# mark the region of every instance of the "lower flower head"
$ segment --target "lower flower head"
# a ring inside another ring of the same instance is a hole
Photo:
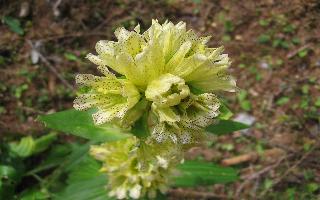
[[[97,146],[92,146],[89,153],[98,160],[102,161],[103,165],[100,171],[107,173],[109,182],[108,186],[111,190],[109,193],[110,196],[114,196],[120,199],[129,198],[138,199],[143,197],[146,195],[150,198],[155,198],[157,191],[159,191],[163,193],[167,191],[171,176],[176,173],[174,167],[182,160],[181,150],[177,150],[177,148],[170,148],[154,143],[140,143],[134,136],[126,139]]]
[[[219,101],[215,95],[210,93],[203,93],[205,94],[195,95],[191,94],[189,97],[184,99],[181,103],[174,107],[169,109],[176,116],[180,117],[175,120],[171,120],[170,115],[164,112],[164,109],[160,109],[154,108],[155,117],[151,116],[151,120],[155,120],[154,124],[155,124],[152,128],[152,136],[157,142],[162,143],[168,141],[168,140],[176,144],[188,145],[193,144],[200,144],[206,138],[205,129],[207,126],[215,122],[216,117],[219,115],[219,109],[220,105]],[[166,119],[168,120],[161,120],[161,117]],[[163,114],[167,117],[162,117]],[[157,117],[161,113],[160,117]]]

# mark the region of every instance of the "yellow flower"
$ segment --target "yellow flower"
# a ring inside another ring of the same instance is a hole
[[[152,122],[155,124],[152,128],[152,136],[157,142],[161,143],[171,141],[176,144],[188,145],[191,144],[199,144],[205,140],[206,136],[205,131],[205,127],[215,122],[215,118],[219,115],[219,109],[220,105],[219,101],[215,95],[210,93],[205,93],[197,96],[192,95],[184,100],[178,105],[174,107],[170,108],[175,115],[179,116],[179,119],[175,121],[169,120],[161,121],[161,117],[149,117],[156,122]],[[155,115],[159,114],[155,111],[154,111]]]
[[[230,64],[227,54],[222,54],[223,48],[210,48],[206,45],[210,37],[199,37],[191,30],[187,31],[185,22],[180,22],[175,25],[171,22],[166,22],[161,25],[157,20],[153,20],[150,28],[145,32],[141,34],[139,26],[136,27],[134,31],[128,31],[123,28],[118,28],[115,32],[118,42],[108,41],[99,41],[96,46],[97,55],[90,54],[86,57],[96,64],[102,67],[108,66],[117,72],[123,75],[140,89],[145,90],[149,83],[154,80],[159,78],[161,75],[169,73],[184,79],[187,84],[205,92],[212,92],[218,90],[235,91],[235,81],[231,76],[227,75],[226,70]]]
[[[170,179],[175,173],[174,167],[181,161],[182,157],[180,151],[175,148],[169,149],[152,143],[148,144],[139,142],[134,136],[126,139],[97,146],[92,146],[89,153],[98,160],[102,161],[103,165],[100,171],[107,173],[108,177],[108,188],[110,188],[109,196],[114,196],[120,199],[129,198],[138,199],[143,197],[146,195],[150,198],[155,198],[157,191],[164,193],[167,191]]]
[[[160,122],[167,121],[174,122],[180,120],[179,116],[175,113],[171,107],[180,104],[181,100],[187,97],[190,93],[189,87],[185,84],[184,80],[178,77],[171,74],[164,74],[157,79],[152,81],[148,86],[145,92],[145,95],[148,100],[152,101],[152,110],[156,113],[159,118]]]
[[[94,107],[98,109],[98,111],[92,115],[94,120],[94,123],[98,125],[111,121],[115,119],[121,119],[125,116],[126,112],[134,106],[140,99],[140,95],[138,91],[134,85],[129,81],[125,79],[118,79],[113,75],[109,73],[105,73],[105,77],[94,76],[90,74],[80,74],[76,76],[76,83],[84,86],[89,87],[89,92],[79,95],[74,101],[74,108],[78,110],[82,110]]]
[[[214,122],[219,114],[220,103],[214,92],[219,91],[235,92],[236,82],[227,72],[230,62],[227,54],[223,54],[223,47],[211,48],[206,45],[211,37],[199,37],[191,30],[187,30],[184,21],[177,24],[170,22],[159,24],[157,20],[153,20],[150,28],[141,34],[139,24],[133,31],[129,31],[124,28],[119,28],[115,31],[116,41],[99,41],[96,45],[97,55],[88,54],[87,58],[98,66],[104,77],[95,76],[88,74],[78,75],[75,80],[78,84],[86,86],[89,90],[75,99],[74,104],[75,109],[81,110],[93,107],[98,110],[93,116],[96,125],[110,122],[129,129],[143,114],[142,120],[151,132],[151,136],[138,139],[134,136],[118,141],[91,147],[90,154],[103,163],[101,171],[107,173],[109,179],[110,196],[114,196],[119,199],[128,198],[138,199],[147,196],[154,199],[157,191],[163,192],[167,190],[170,178],[175,172],[174,168],[183,158],[183,152],[187,149],[202,142],[207,138],[205,128]],[[109,68],[117,74],[115,75],[109,72]]]
[[[75,100],[74,107],[80,109],[91,107],[98,107],[98,112],[92,116],[96,124],[101,124],[107,122],[116,122],[127,128],[140,118],[143,112],[150,112],[151,123],[147,125],[152,129],[152,136],[158,141],[165,141],[169,138],[175,143],[183,144],[198,143],[200,138],[204,138],[204,128],[214,121],[218,114],[219,102],[213,93],[218,90],[233,92],[236,88],[235,81],[227,72],[230,62],[227,54],[223,54],[223,47],[211,48],[206,45],[211,37],[198,37],[193,30],[187,30],[184,21],[177,24],[170,22],[159,24],[157,20],[153,20],[150,28],[141,34],[139,24],[133,31],[129,31],[124,28],[119,28],[115,31],[116,41],[99,41],[96,45],[97,55],[88,54],[87,58],[98,66],[100,70],[106,77],[98,77],[91,75],[82,75],[77,77],[78,83],[84,83],[91,88],[90,92],[82,95]],[[121,75],[122,79],[110,74],[109,68]],[[148,101],[143,109],[137,101]],[[193,94],[194,91],[200,91],[200,95]]]

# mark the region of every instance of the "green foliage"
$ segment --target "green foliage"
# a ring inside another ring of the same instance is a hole
[[[50,195],[47,191],[43,190],[43,191],[36,189],[29,189],[31,190],[27,190],[22,193],[20,197],[20,200],[43,200],[50,199]]]
[[[24,92],[25,91],[29,88],[28,84],[24,84],[17,86],[13,86],[11,89],[11,91],[16,98],[19,99],[20,99],[22,95]]]
[[[83,111],[79,111],[73,109],[69,110],[46,115],[39,116],[38,120],[42,122],[49,128],[68,133],[91,140],[103,142],[104,141],[113,141],[125,138],[129,136],[121,129],[114,126],[110,124],[106,124],[98,126],[94,124],[91,116],[94,110]]]
[[[269,26],[269,25],[271,21],[270,19],[260,19],[259,21],[259,25],[263,26],[264,27]]]
[[[148,116],[148,112],[145,112],[142,117],[138,120],[137,121],[132,128],[131,132],[136,136],[139,138],[145,138],[149,136],[150,135],[149,130],[147,124]]]
[[[317,107],[320,107],[320,98],[319,96],[315,102],[315,106]]]
[[[100,164],[92,158],[87,155],[85,155],[81,162],[78,163],[69,173],[67,181],[67,185],[64,190],[56,195],[55,200],[74,200],[72,199],[82,200],[93,199],[93,200],[114,199],[107,196],[107,190],[104,188],[107,183],[107,177],[103,174],[99,172]],[[226,183],[234,181],[238,179],[237,171],[231,168],[222,167],[217,165],[204,162],[194,161],[186,161],[186,162],[178,166],[179,174],[177,177],[173,177],[173,186],[184,187],[189,187],[201,185],[205,185],[217,183]]]
[[[216,124],[213,124],[209,126],[208,126],[206,130],[211,133],[218,135],[221,135],[229,133],[236,131],[237,131],[249,128],[250,126],[247,125],[239,122],[228,120],[218,120],[220,121]]]
[[[233,115],[233,113],[231,111],[224,103],[220,102],[221,104],[219,109],[220,113],[218,117],[220,118],[218,119],[226,120],[230,119]]]
[[[296,25],[295,27],[293,24],[289,24],[287,25],[283,28],[283,32],[286,33],[294,33],[296,29]]]
[[[10,29],[10,30],[20,35],[23,35],[24,33],[24,31],[19,20],[15,18],[9,16],[5,16],[3,17],[3,21]]]
[[[301,42],[299,38],[295,37],[292,39],[292,43],[296,45],[299,45]]]
[[[278,104],[279,106],[284,105],[290,101],[290,98],[285,96],[280,98],[276,101],[277,106]]]
[[[258,42],[264,44],[265,44],[271,41],[271,36],[266,34],[261,34],[258,38]]]
[[[244,109],[246,111],[250,111],[252,107],[251,103],[247,98],[248,94],[245,90],[241,90],[238,94],[238,100],[242,109]]]
[[[272,46],[276,48],[280,48],[287,49],[290,47],[290,44],[285,40],[281,38],[275,38],[272,43]]]
[[[56,133],[50,133],[50,134],[43,136],[37,139],[35,139],[30,136],[25,137],[20,140],[19,142],[14,142],[10,143],[10,150],[16,154],[21,157],[28,157],[34,154],[35,154],[39,153],[47,149],[50,144],[55,140],[56,140]]]
[[[301,59],[302,58],[306,57],[308,53],[308,49],[302,49],[304,50],[300,50],[298,53],[298,55]]]
[[[13,199],[14,195],[16,195],[16,188],[20,183],[25,176],[28,176],[27,170],[28,170],[30,162],[26,162],[26,159],[48,149],[51,143],[56,139],[56,133],[52,133],[41,137],[36,139],[29,136],[27,137],[23,137],[19,142],[15,142],[8,144],[0,144],[1,159],[0,160],[0,199],[4,199],[8,200]],[[32,188],[30,186],[29,191],[23,194],[27,197],[21,199],[29,200],[30,199],[35,199],[36,194],[37,199],[41,199],[39,196],[40,194],[31,193]]]
[[[78,57],[72,53],[68,52],[66,52],[65,54],[64,52],[64,56],[67,60],[72,61],[78,61]]]
[[[20,176],[18,172],[14,167],[6,165],[0,165],[0,199],[11,199],[14,193],[15,186],[17,182],[20,178]]]
[[[180,187],[188,187],[202,185],[207,185],[217,183],[226,183],[235,181],[238,179],[237,172],[237,171],[231,168],[223,167],[213,164],[205,162],[193,161],[186,161],[186,162],[178,166],[178,170],[180,170],[181,175],[177,177],[176,176],[174,185]]]
[[[232,22],[233,21],[228,20],[224,22],[224,25],[225,31],[230,33],[231,32],[234,30],[234,26]]]
[[[70,172],[68,176],[67,185],[64,189],[55,196],[54,200],[75,200],[73,199],[82,200],[103,200],[114,199],[109,197],[108,196],[107,191],[105,187],[107,183],[107,177],[103,174],[99,172],[101,165],[87,154]]]

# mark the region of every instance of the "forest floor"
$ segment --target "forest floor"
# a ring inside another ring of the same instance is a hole
[[[97,73],[95,67],[84,58],[87,53],[94,52],[94,44],[101,39],[114,40],[114,29],[121,26],[131,29],[139,23],[143,31],[151,25],[151,19],[157,19],[162,22],[167,19],[175,22],[184,21],[200,35],[212,35],[210,46],[215,47],[223,45],[232,62],[231,71],[241,89],[237,94],[222,94],[238,120],[252,124],[252,129],[215,138],[209,148],[194,148],[187,157],[220,163],[240,169],[240,180],[231,184],[197,188],[196,190],[174,189],[169,194],[174,199],[180,198],[191,199],[222,199],[232,197],[238,199],[316,199],[320,192],[320,22],[320,2],[316,0],[303,1],[297,0],[285,0],[281,1],[269,0],[262,1],[202,0],[132,1],[126,0],[104,1],[90,0],[50,1],[34,0],[33,4],[28,1],[4,1],[0,2],[0,15],[2,22],[0,30],[0,137],[7,141],[26,134],[41,135],[48,131],[34,119],[40,114],[53,112],[72,107],[72,102],[75,96],[75,86],[74,77],[76,73]]]

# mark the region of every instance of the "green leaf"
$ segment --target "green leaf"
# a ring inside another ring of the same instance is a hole
[[[270,24],[270,20],[268,19],[260,19],[259,22],[260,25],[264,27],[269,25]]]
[[[230,110],[224,103],[220,102],[221,104],[220,108],[219,109],[220,113],[218,117],[220,118],[218,119],[226,120],[230,119],[233,115],[233,114]]]
[[[282,97],[276,101],[276,104],[280,106],[283,105],[284,105],[290,101],[290,98],[285,96],[283,97]]]
[[[3,18],[3,22],[9,26],[10,30],[20,35],[23,35],[24,34],[24,30],[22,29],[20,21],[18,19],[8,16],[4,16]]]
[[[232,32],[234,30],[234,26],[232,22],[233,21],[228,20],[226,22],[225,20],[224,27],[226,32]]]
[[[37,188],[28,188],[28,189],[22,192],[23,193],[19,195],[19,200],[46,200],[50,199],[50,194],[45,190],[41,190]]]
[[[68,52],[64,53],[64,56],[67,60],[72,61],[77,61],[78,59],[78,57],[72,53]]]
[[[148,112],[145,112],[141,118],[136,122],[132,128],[131,132],[136,136],[139,138],[145,138],[149,136],[150,135],[147,121],[148,119]]]
[[[43,136],[37,139],[32,139],[34,138],[30,136],[24,137],[19,141],[21,142],[14,142],[9,144],[10,150],[12,152],[21,157],[28,157],[34,154],[40,153],[41,152],[47,149],[51,143],[55,140],[56,140],[56,133],[50,133],[50,134]]]
[[[7,165],[0,165],[0,199],[12,199],[12,198],[14,194],[15,187],[18,181],[20,181],[20,176],[16,169],[14,167]]]
[[[308,49],[304,49],[298,52],[298,56],[301,58],[305,57],[308,53]]]
[[[250,101],[248,100],[247,99],[248,94],[245,90],[241,90],[238,94],[238,100],[240,104],[241,108],[247,111],[250,111],[252,106]],[[252,69],[256,70],[255,68]]]
[[[107,179],[106,175],[99,172],[100,164],[88,155],[86,153],[86,157],[70,172],[67,182],[67,185],[62,192],[58,193],[54,199],[55,200],[96,200],[106,200],[113,199],[108,196],[107,191],[105,187],[107,184]]]
[[[219,183],[227,183],[235,181],[238,179],[237,172],[237,171],[231,168],[227,167],[223,167],[210,163],[206,162],[192,161],[186,161],[185,163],[181,164],[177,167],[180,172],[179,176],[174,178],[174,186],[181,187],[189,187],[203,185],[209,185]]]
[[[247,125],[242,123],[230,120],[219,120],[218,124],[213,124],[207,127],[206,130],[211,133],[219,135],[221,135],[229,133],[240,130],[249,128],[250,126]]]
[[[320,98],[319,96],[315,102],[315,106],[317,107],[320,107]]]
[[[70,155],[71,151],[71,144],[65,144],[63,145],[55,145],[48,153],[43,161],[39,164],[30,170],[29,172],[25,173],[25,176],[35,174],[40,172],[46,170],[56,167],[60,165],[66,160],[69,158],[66,156]]]
[[[261,34],[258,38],[258,42],[264,44],[265,44],[271,41],[271,36],[266,34]]]
[[[78,111],[74,109],[64,111],[51,114],[39,116],[38,119],[42,122],[49,128],[68,133],[91,140],[103,142],[110,141],[114,141],[126,138],[129,136],[123,130],[113,125],[109,124],[104,124],[99,126],[95,125],[91,116],[94,111],[93,109],[86,111]]]
[[[237,96],[239,101],[241,102],[242,101],[246,99],[248,94],[247,91],[243,90],[240,90],[240,91]]]
[[[246,111],[250,111],[252,107],[251,102],[248,100],[244,100],[240,102],[240,104],[241,108],[245,110]]]
[[[91,145],[96,144],[92,142],[89,142],[85,144],[73,144],[72,147],[73,151],[72,152],[65,161],[63,169],[65,171],[70,171],[77,167],[82,161],[86,159],[88,151]]]
[[[32,153],[34,154],[39,153],[47,149],[51,143],[57,139],[57,134],[55,133],[50,133],[48,134],[43,136],[39,138],[34,140],[35,141],[35,145]]]
[[[18,144],[18,142],[14,142],[10,144],[10,150],[16,154],[21,157],[27,157],[31,155],[32,155],[33,150],[35,145],[34,142],[33,138],[31,136],[27,136],[22,138]]]
[[[192,93],[197,95],[205,93],[205,92],[200,89],[195,87],[190,84],[191,85],[188,85],[190,90]]]

